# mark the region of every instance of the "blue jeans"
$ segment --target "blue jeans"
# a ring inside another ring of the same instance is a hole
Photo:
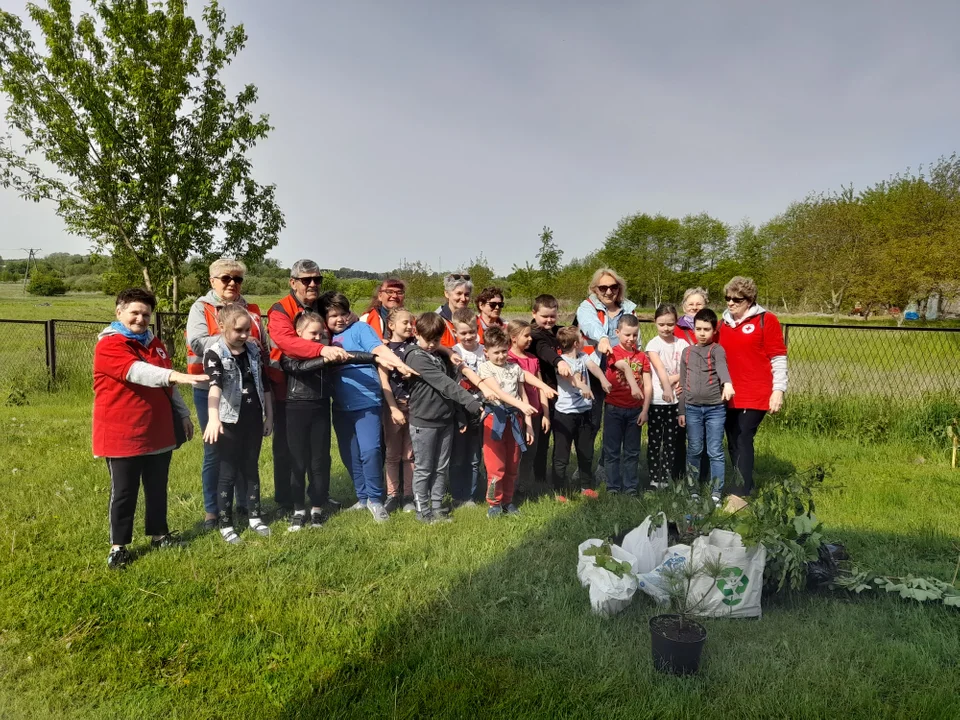
[[[637,494],[639,486],[638,463],[641,446],[641,427],[636,423],[643,408],[623,408],[605,403],[603,425],[603,455],[605,459],[606,486],[609,491]]]
[[[702,452],[705,444],[710,466],[710,473],[713,492],[721,492],[724,485],[724,464],[723,441],[726,412],[726,405],[701,406],[686,404],[687,462],[688,475],[698,478]]]
[[[203,443],[203,458],[201,472],[201,478],[205,512],[214,515],[218,514],[219,443],[212,444]],[[196,408],[199,426],[199,435],[202,444],[202,435],[209,420],[208,403],[209,389],[194,387],[193,392],[193,397]],[[241,495],[237,496],[237,506],[241,507]]]
[[[336,432],[340,456],[353,481],[358,501],[365,503],[384,503],[383,458],[381,439],[382,422],[381,417],[382,410],[379,406],[353,411],[333,409],[333,424]]]

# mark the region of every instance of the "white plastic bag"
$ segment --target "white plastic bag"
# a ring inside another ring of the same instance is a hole
[[[661,512],[658,516],[663,519],[659,526],[650,531],[650,527],[653,521],[650,515],[637,527],[628,533],[623,539],[622,548],[637,558],[637,564],[632,568],[637,575],[651,572],[662,562],[667,552],[668,540],[667,520],[665,514]]]
[[[587,569],[595,566],[595,557],[584,555],[584,551],[592,547],[597,547],[603,544],[603,541],[599,539],[589,539],[578,545],[578,555],[577,576],[583,587],[587,587],[589,583],[586,573]]]
[[[689,561],[691,556],[691,546],[683,544],[678,544],[668,548],[662,562],[650,572],[638,576],[638,588],[655,599],[660,605],[669,603],[668,583],[663,576],[664,571],[680,569]]]
[[[705,616],[742,618],[743,617],[761,617],[761,595],[766,555],[766,549],[761,545],[751,549],[744,548],[740,535],[727,531],[714,529],[709,536],[697,538],[692,545],[691,561],[696,568],[707,562],[719,559],[725,568],[722,576],[715,581],[711,578],[700,576],[693,580],[689,591],[688,602],[694,609],[695,614]]]
[[[589,539],[578,545],[578,559],[577,576],[583,586],[589,588],[589,594],[592,610],[598,614],[608,616],[622,611],[630,602],[637,589],[637,577],[632,573],[624,573],[622,578],[605,569],[597,566],[595,556],[584,555],[585,550],[602,545],[604,541],[597,539]],[[611,554],[614,559],[626,562],[633,568],[638,560],[619,546],[611,544]]]

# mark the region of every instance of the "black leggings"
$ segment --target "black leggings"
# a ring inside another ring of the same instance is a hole
[[[751,409],[740,409],[728,408],[726,418],[725,427],[731,460],[735,470],[743,480],[743,490],[745,495],[749,495],[754,488],[753,473],[755,456],[754,439],[759,426],[767,411]]]
[[[592,467],[594,452],[594,446],[597,430],[593,423],[593,414],[591,409],[583,412],[570,414],[555,412],[552,428],[554,435],[554,460],[553,465],[555,490],[561,491],[566,485],[566,474],[572,446],[576,445],[577,459],[581,488],[592,488],[594,482]]]
[[[331,463],[331,423],[330,398],[325,398],[313,401],[287,401],[286,406],[286,431],[292,474],[291,482],[292,502],[295,510],[305,510],[304,499],[305,492],[312,506],[318,508],[323,506],[329,498]]]
[[[669,483],[672,477],[682,477],[685,455],[684,436],[678,422],[678,408],[677,404],[663,405],[652,404],[649,410],[647,458],[650,483]],[[681,461],[679,475],[676,471],[678,455]]]
[[[220,469],[218,483],[218,512],[220,528],[233,527],[233,504],[235,487],[237,495],[245,497],[247,501],[246,505],[251,519],[259,517],[261,513],[260,498],[259,458],[263,437],[263,421],[259,405],[243,408],[237,423],[222,423],[223,432],[217,442],[220,460]]]
[[[145,530],[147,535],[162,536],[169,532],[167,524],[167,486],[172,450],[160,454],[118,458],[105,458],[111,479],[111,488],[109,508],[110,522],[110,542],[115,545],[128,545],[132,540],[135,511],[141,480],[143,485],[145,505]]]

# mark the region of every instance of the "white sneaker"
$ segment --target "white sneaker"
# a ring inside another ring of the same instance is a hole
[[[362,510],[367,509],[367,505],[366,501],[358,501],[353,505],[346,509],[349,511]]]
[[[254,519],[250,519],[249,524],[250,529],[261,536],[267,537],[271,535],[271,531],[270,527],[263,523],[259,517]]]
[[[367,506],[376,522],[381,523],[389,520],[389,514],[383,504],[379,503],[369,503]]]

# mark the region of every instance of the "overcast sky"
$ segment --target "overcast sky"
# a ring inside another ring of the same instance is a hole
[[[640,212],[680,215],[705,211],[733,225],[746,217],[759,225],[811,191],[850,184],[861,187],[960,149],[960,42],[960,2],[941,2],[599,2],[520,1],[336,2],[225,0],[229,23],[243,23],[251,40],[226,77],[233,91],[247,81],[260,86],[259,110],[269,113],[275,130],[254,155],[257,179],[275,184],[288,225],[272,254],[286,264],[307,255],[325,266],[388,271],[406,258],[451,271],[482,252],[497,271],[533,259],[542,225],[550,225],[566,259],[597,249],[621,217]],[[65,234],[51,206],[27,204],[10,191],[0,191],[0,255],[15,257],[14,248],[85,252],[89,243]],[[21,12],[22,0],[7,1],[5,9]]]

